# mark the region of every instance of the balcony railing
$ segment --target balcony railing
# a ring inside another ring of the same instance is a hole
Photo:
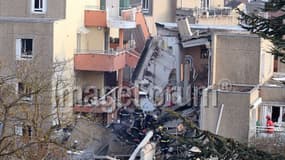
[[[113,14],[112,16],[110,15],[108,10],[100,10],[100,7],[98,6],[86,6],[85,9],[85,26],[90,27],[101,27],[120,28],[127,29],[136,27],[136,9],[134,8],[131,9],[127,8],[120,8],[115,16]]]
[[[128,45],[124,46],[124,48],[119,48],[107,50],[98,50],[82,49],[76,49],[76,54],[87,54],[85,53],[92,54],[102,54],[113,55],[117,55],[127,52],[135,50],[135,47],[129,46],[131,45]]]
[[[129,49],[118,50],[114,51],[115,50],[105,51],[100,51],[94,50],[96,51],[84,50],[77,50],[77,54],[75,54],[74,59],[74,66],[75,70],[90,71],[106,71],[111,72],[116,71],[125,67],[126,65],[133,68],[135,67],[138,61],[139,57],[136,53],[133,48],[129,48]]]
[[[85,8],[85,10],[101,10],[100,7],[101,6],[93,5],[86,5]]]
[[[116,97],[116,93],[119,88],[120,87],[115,87],[106,94],[100,98],[98,100],[98,97],[93,98],[92,102],[90,103],[86,102],[82,102],[79,104],[75,104],[73,108],[73,112],[78,113],[113,113],[116,107],[114,107],[120,105],[116,103],[116,99],[119,97]],[[83,99],[85,99],[84,96]],[[88,101],[90,100],[85,100]]]
[[[136,28],[136,12],[137,12],[135,8],[132,9],[122,10],[121,11],[120,17],[119,14],[116,16],[109,16],[107,12],[107,26],[111,28],[120,28],[127,29]]]
[[[280,126],[276,125],[277,126],[256,126],[256,136],[257,138],[261,138],[272,137],[272,135],[280,135],[284,137],[285,139],[285,128],[284,126]]]

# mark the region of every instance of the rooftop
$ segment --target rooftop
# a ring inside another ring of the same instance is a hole
[[[211,25],[195,24],[190,24],[191,29],[199,29],[203,30],[204,29],[220,30],[237,31],[247,31],[241,27],[237,25],[236,26],[232,26],[216,25]],[[178,28],[177,23],[161,22],[157,22],[157,24],[164,26],[166,28]]]

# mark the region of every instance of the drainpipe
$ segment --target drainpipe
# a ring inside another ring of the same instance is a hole
[[[211,78],[212,67],[211,69],[212,63],[211,65],[212,61],[212,50],[210,46],[208,49],[209,54],[208,52],[208,86],[212,85],[211,84],[211,80],[212,76]]]

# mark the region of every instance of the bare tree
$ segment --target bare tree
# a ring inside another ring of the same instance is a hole
[[[56,129],[52,123],[55,118],[59,121],[58,125],[63,126],[71,121],[67,120],[63,123],[62,119],[61,108],[63,104],[61,100],[67,95],[63,93],[66,90],[71,87],[72,81],[64,78],[65,71],[65,67],[68,62],[57,62],[42,68],[40,62],[35,59],[31,61],[17,61],[14,68],[1,66],[0,81],[0,140],[0,159],[42,159],[53,151],[57,150],[53,148],[59,148],[64,149],[65,147],[57,141],[54,134]]]

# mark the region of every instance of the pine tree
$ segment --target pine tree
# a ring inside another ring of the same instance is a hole
[[[206,160],[210,160],[212,156],[222,160],[285,160],[285,157],[277,154],[270,154],[263,151],[258,150],[253,147],[249,147],[236,141],[232,139],[222,137],[214,134],[207,131],[204,131],[195,126],[195,124],[190,120],[182,116],[179,113],[168,110],[168,113],[170,113],[169,117],[175,117],[181,120],[185,127],[185,131],[184,135],[178,134],[170,136],[172,138],[176,140],[176,143],[171,145],[174,148],[180,148],[175,151],[169,159],[174,160],[178,159],[181,160],[197,159]],[[189,149],[194,146],[197,147],[202,151],[199,153],[193,153],[189,154]]]
[[[275,48],[272,48],[272,54],[277,55],[275,56],[281,57],[281,62],[285,63],[285,0],[270,0],[267,2],[265,2],[264,9],[262,9],[263,12],[272,13],[278,13],[277,16],[272,16],[264,17],[266,16],[250,13],[248,14],[238,9],[239,10],[237,10],[240,15],[240,25],[252,33],[254,33],[262,37],[262,38],[270,40],[273,44]]]

